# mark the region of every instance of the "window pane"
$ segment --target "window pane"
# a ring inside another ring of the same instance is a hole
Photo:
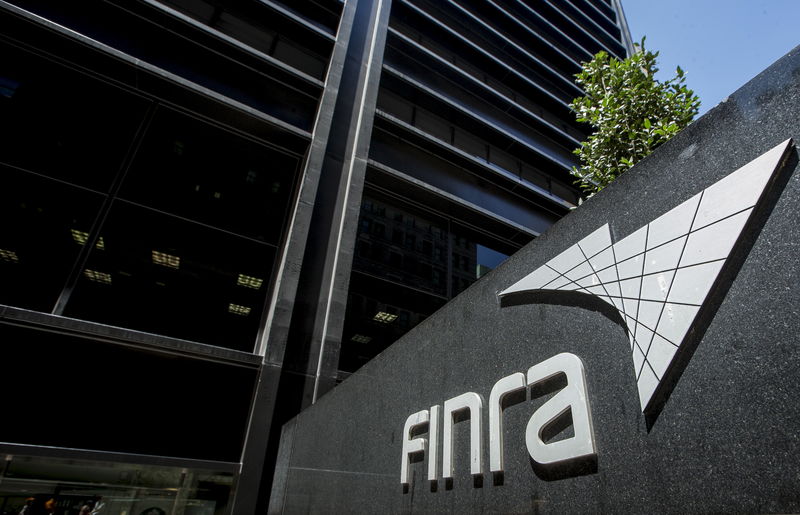
[[[482,233],[475,231],[454,223],[451,237],[452,243],[452,295],[454,296],[466,289],[478,279],[496,267],[517,249],[496,240]]]
[[[117,345],[101,339],[50,332],[41,329],[0,323],[0,362],[6,365],[0,379],[4,413],[15,414],[13,422],[0,425],[0,441],[36,447],[54,447],[232,462],[240,461],[245,440],[251,400],[258,373],[254,368],[146,350],[137,346]],[[80,330],[81,323],[71,323],[72,328]]]
[[[247,65],[231,55],[224,55],[234,49],[215,50],[202,44],[204,37],[188,27],[176,28],[184,34],[175,33],[156,21],[128,11],[122,2],[111,2],[104,0],[84,0],[72,2],[57,2],[50,0],[14,0],[19,6],[137,59],[273,116],[304,130],[312,131],[319,91],[313,85],[289,87],[272,73],[270,66],[263,68],[250,58],[245,58]],[[153,85],[150,80],[136,81],[147,90]]]
[[[136,130],[143,118],[147,104],[145,100],[74,71],[8,45],[0,44],[0,161],[63,180],[106,192],[121,165]]]
[[[294,181],[298,159],[174,111],[163,109],[157,113],[128,174],[119,196],[185,217],[274,244],[278,243],[287,218],[288,206],[293,195]]]
[[[65,315],[245,351],[252,352],[270,278],[275,251],[271,246],[118,201],[112,209],[107,222],[100,232],[104,242],[104,250],[93,249],[82,275],[66,309]]]
[[[466,289],[483,275],[500,264],[518,248],[515,244],[501,240],[424,209],[413,206],[404,201],[370,190],[363,196],[340,353],[339,370],[347,374],[355,371],[442,306],[450,299]]]
[[[485,246],[477,244],[477,259],[476,278],[479,278],[489,271],[495,268],[509,257],[509,256]]]
[[[362,204],[353,268],[380,277],[410,285],[415,288],[439,295],[447,295],[447,262],[445,258],[447,251],[447,241],[441,237],[447,232],[447,222],[431,214],[420,211],[401,203],[391,204],[365,195]]]
[[[0,303],[36,310],[49,312],[53,307],[81,248],[88,238],[88,234],[102,202],[102,196],[31,174],[0,165],[0,216],[3,222],[0,234]]]
[[[340,356],[339,369],[346,372],[354,372],[385,349],[395,341],[445,304],[446,299],[428,294],[405,286],[354,271],[352,272]]]
[[[204,0],[164,0],[165,3],[180,10],[199,21],[216,29],[266,54],[276,58],[319,79],[323,80],[328,52],[321,49],[319,43],[314,40],[305,41],[325,53],[323,55],[293,39],[304,34],[288,34],[295,28],[266,8],[261,8],[256,2],[248,3],[239,2],[235,5],[221,5],[217,2],[208,2]]]
[[[0,500],[5,508],[4,513],[42,514],[46,513],[65,514],[91,513],[112,514],[160,514],[177,513],[212,515],[226,513],[234,478],[232,473],[213,470],[123,463],[106,461],[13,455],[6,455],[0,483]]]

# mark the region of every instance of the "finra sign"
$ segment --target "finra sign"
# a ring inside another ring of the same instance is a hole
[[[596,449],[583,364],[579,357],[570,353],[561,353],[529,368],[527,375],[519,372],[500,379],[492,388],[489,399],[489,470],[494,473],[504,472],[503,425],[503,401],[508,394],[524,393],[527,388],[535,387],[559,376],[566,377],[566,386],[534,412],[527,424],[525,435],[526,447],[532,460],[543,467],[556,466],[577,461],[596,460]],[[470,440],[470,470],[473,475],[483,474],[483,396],[473,392],[468,392],[445,401],[443,407],[438,404],[410,415],[404,425],[402,443],[401,484],[410,484],[410,460],[424,453],[427,459],[427,479],[435,482],[439,476],[438,468],[440,423],[443,423],[441,461],[443,478],[451,479],[454,471],[453,432],[455,421],[469,416]],[[570,413],[575,435],[566,439],[547,443],[544,435]],[[427,426],[428,437],[421,436]]]

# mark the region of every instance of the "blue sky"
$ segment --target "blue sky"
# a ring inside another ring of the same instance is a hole
[[[675,65],[680,65],[687,73],[686,84],[696,92],[702,101],[700,115],[712,108],[757,74],[800,43],[800,0],[621,0],[634,42],[647,35],[646,48],[660,52],[658,61],[660,70],[658,78],[663,80],[674,76]]]

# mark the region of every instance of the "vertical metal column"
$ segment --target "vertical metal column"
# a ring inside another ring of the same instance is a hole
[[[327,184],[331,189],[319,196],[315,215],[319,213],[325,248],[324,260],[315,259],[322,272],[317,285],[313,285],[317,306],[313,317],[301,322],[310,332],[302,331],[310,343],[309,364],[316,366],[311,371],[315,378],[312,396],[312,403],[335,385],[351,269],[376,104],[378,93],[391,0],[374,0],[370,2],[360,2],[346,63],[342,86],[351,89],[353,96],[341,94],[334,116],[334,126],[323,172],[330,170],[329,178],[338,180]],[[322,250],[319,246],[323,241],[315,241],[312,250]]]
[[[264,353],[264,360],[254,399],[242,461],[242,470],[233,505],[233,514],[250,514],[265,510],[272,476],[272,468],[282,423],[313,402],[335,384],[342,328],[364,179],[385,43],[391,0],[346,0],[299,192],[263,332],[259,336],[259,350]]]
[[[612,0],[612,6],[617,14],[617,23],[620,28],[623,43],[627,50],[628,56],[632,56],[635,51],[634,42],[632,38],[622,5],[620,0]]]

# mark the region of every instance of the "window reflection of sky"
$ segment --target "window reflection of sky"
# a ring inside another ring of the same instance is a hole
[[[484,246],[477,244],[477,258],[478,264],[489,268],[494,269],[505,260],[508,256]]]
[[[20,84],[20,83],[10,78],[0,76],[0,95],[6,98],[10,98],[13,96]]]

